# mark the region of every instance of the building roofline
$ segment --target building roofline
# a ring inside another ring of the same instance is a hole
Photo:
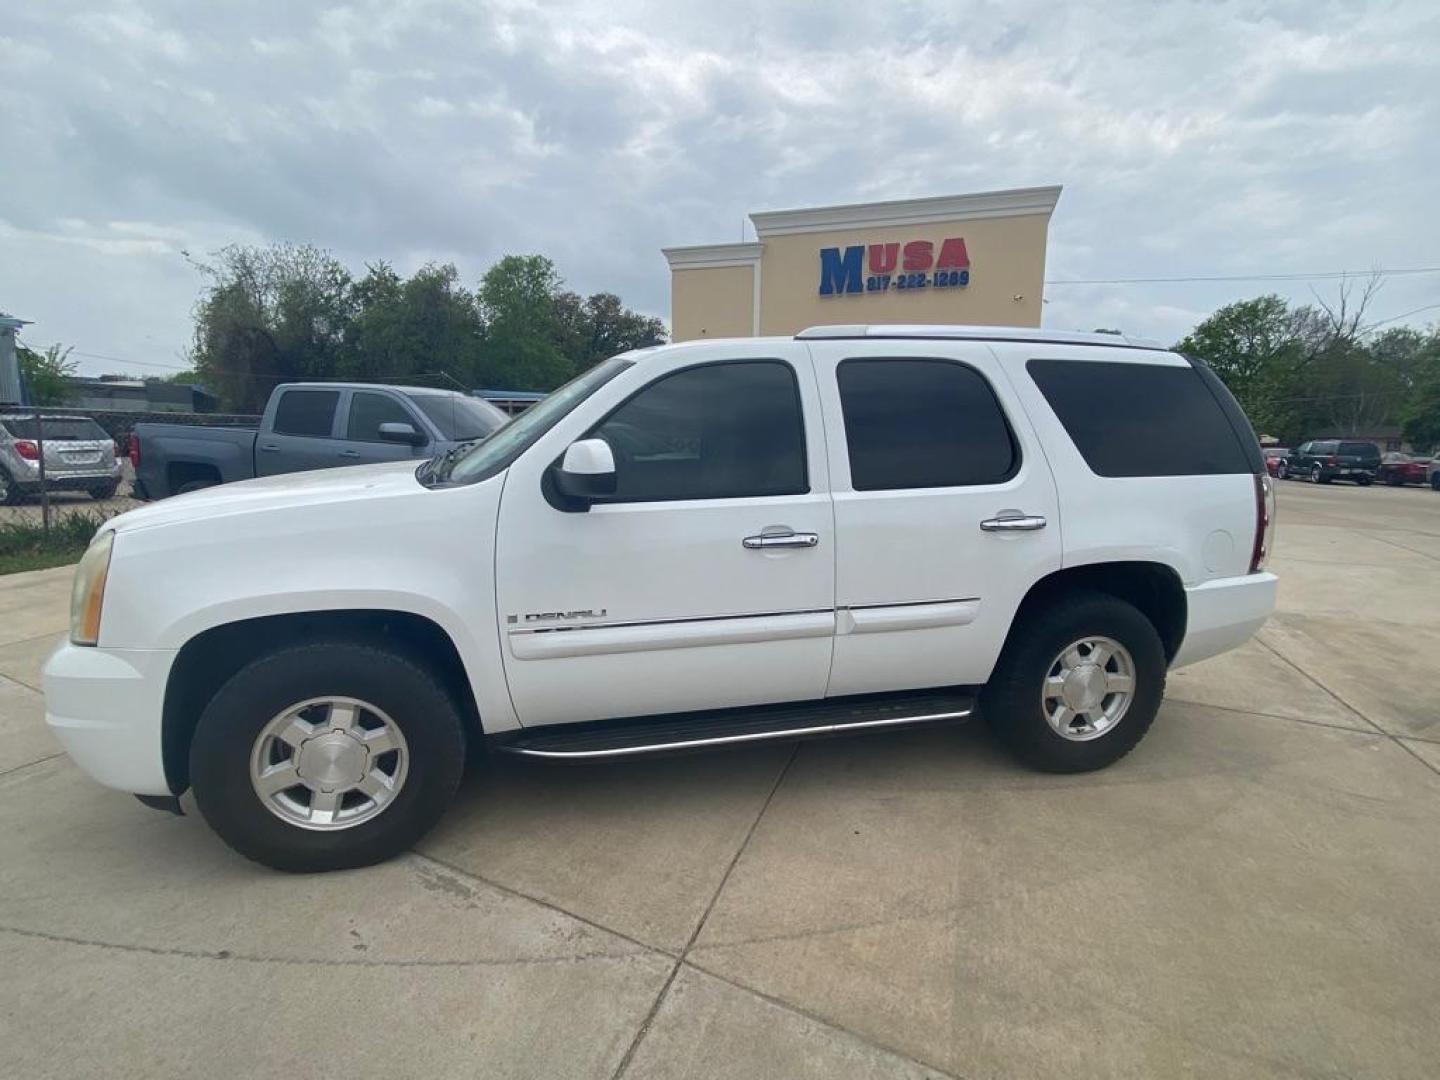
[[[879,227],[894,227],[971,219],[1052,214],[1062,190],[1062,185],[1054,185],[947,196],[801,209],[757,212],[749,215],[758,237]]]
[[[672,270],[712,268],[739,266],[752,266],[758,264],[763,246],[756,242],[738,243],[663,248],[662,252]]]

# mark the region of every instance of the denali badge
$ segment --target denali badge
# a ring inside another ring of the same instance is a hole
[[[526,624],[605,617],[608,609],[603,608],[598,610],[588,609],[559,612],[544,612],[526,613],[521,616],[513,615],[507,615],[507,624],[515,624],[522,621]]]

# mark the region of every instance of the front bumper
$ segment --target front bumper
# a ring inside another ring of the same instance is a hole
[[[1276,575],[1261,572],[1240,577],[1217,579],[1186,590],[1187,608],[1187,627],[1184,641],[1171,664],[1172,668],[1184,666],[1219,654],[1242,645],[1261,627],[1275,608],[1278,583]]]
[[[164,693],[175,650],[133,650],[75,646],[66,641],[52,655],[43,670],[47,723],[70,757],[88,774],[106,786],[141,795],[171,795],[163,765],[162,720]]]

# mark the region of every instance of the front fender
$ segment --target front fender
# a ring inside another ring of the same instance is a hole
[[[117,534],[102,615],[100,645],[109,648],[179,649],[201,633],[231,623],[266,616],[339,610],[389,610],[420,616],[433,622],[449,635],[463,663],[487,731],[518,726],[504,681],[495,621],[493,540],[502,479],[446,490],[411,489],[126,529]]]

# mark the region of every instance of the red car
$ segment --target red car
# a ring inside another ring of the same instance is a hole
[[[1409,483],[1425,485],[1427,476],[1427,469],[1432,459],[1399,452],[1390,452],[1383,455],[1377,474],[1379,480],[1392,486],[1399,486]]]
[[[1267,471],[1271,477],[1277,477],[1279,463],[1290,455],[1290,449],[1281,447],[1263,447],[1263,456]]]

